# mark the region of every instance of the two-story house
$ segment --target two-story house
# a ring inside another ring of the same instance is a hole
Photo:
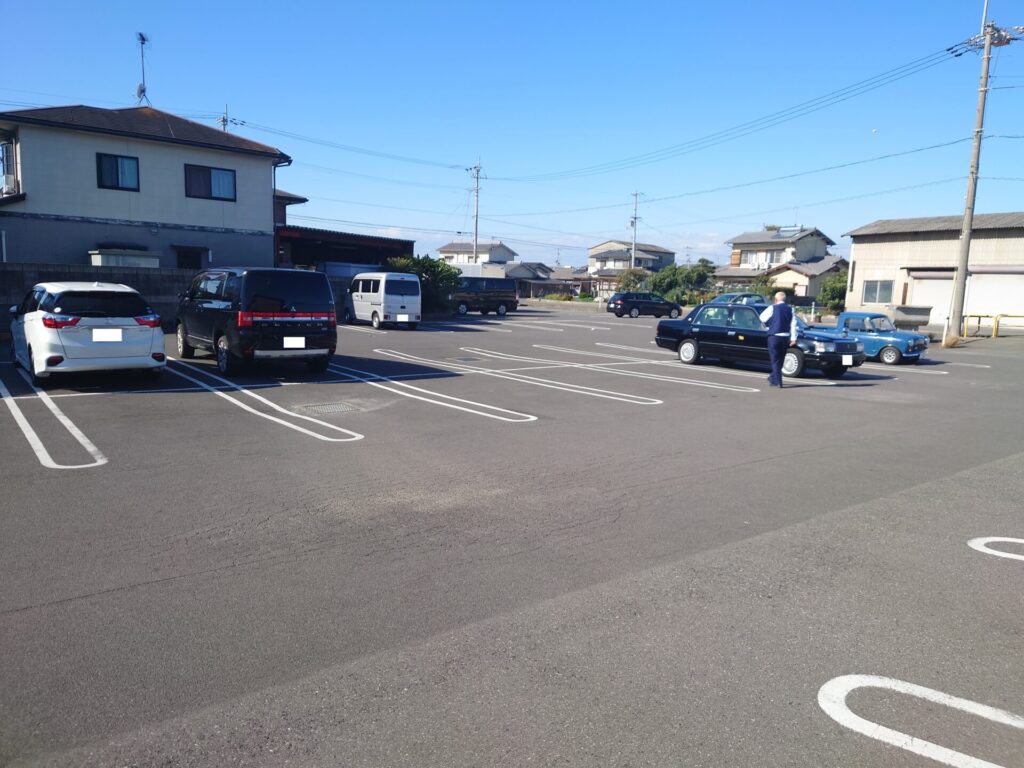
[[[0,113],[0,160],[4,179],[0,193],[0,242],[4,261],[69,264],[114,263],[195,269],[215,264],[274,265],[275,169],[292,161],[278,149],[149,107],[107,110],[83,105],[22,110]],[[104,262],[104,253],[127,261]]]
[[[675,253],[665,248],[655,245],[643,243],[635,243],[635,261],[633,257],[633,245],[630,241],[613,240],[588,248],[588,262],[587,269],[590,274],[611,277],[632,266],[654,272],[674,263]]]
[[[824,277],[847,266],[845,260],[828,252],[828,247],[836,245],[834,241],[816,228],[795,227],[768,227],[760,231],[743,233],[725,242],[732,247],[729,265],[717,269],[715,273],[716,282],[719,286],[737,288],[747,285],[757,277],[772,276],[780,288],[792,288],[798,295],[815,296]]]
[[[477,243],[475,254],[473,242],[455,241],[438,248],[439,257],[452,266],[460,267],[468,265],[486,264],[501,265],[502,272],[506,263],[517,260],[518,254],[507,246],[500,242],[494,243]]]

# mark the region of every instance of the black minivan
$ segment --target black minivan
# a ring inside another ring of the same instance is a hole
[[[303,270],[268,268],[228,267],[203,271],[193,278],[187,290],[180,294],[176,327],[177,348],[180,358],[192,358],[197,347],[215,352],[218,369],[223,373],[235,373],[244,363],[261,360],[291,359],[305,361],[313,372],[325,371],[337,345],[336,309],[332,290],[325,274]]]
[[[460,286],[451,297],[457,313],[463,316],[471,311],[479,311],[485,315],[492,311],[499,315],[504,315],[509,311],[518,310],[518,300],[515,279],[505,278],[461,277]]]

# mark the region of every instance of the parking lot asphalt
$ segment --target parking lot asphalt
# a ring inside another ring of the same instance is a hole
[[[1024,749],[1024,589],[1020,393],[1024,340],[979,338],[951,351],[933,347],[920,365],[867,364],[834,383],[813,373],[774,391],[760,367],[685,366],[652,343],[656,321],[527,309],[498,320],[476,316],[425,323],[416,331],[341,326],[338,353],[326,375],[291,366],[260,367],[226,380],[207,357],[172,361],[158,385],[129,375],[73,377],[36,392],[5,357],[0,359],[2,510],[0,514],[0,764],[31,765],[826,765],[1020,765]]]

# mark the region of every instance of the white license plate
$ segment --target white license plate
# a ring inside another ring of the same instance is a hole
[[[408,322],[410,318],[411,317],[407,314],[398,314],[397,317],[397,321],[400,322]]]
[[[122,328],[94,328],[92,331],[92,342],[122,342]]]
[[[842,355],[842,365],[847,366],[853,366],[853,355]]]
[[[305,337],[283,337],[283,348],[288,349],[305,349]]]

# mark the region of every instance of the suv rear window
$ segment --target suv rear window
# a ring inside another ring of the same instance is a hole
[[[408,280],[386,279],[384,291],[386,295],[399,296],[418,296],[420,293],[420,286],[418,280]]]
[[[47,296],[40,305],[40,310],[83,317],[112,318],[125,318],[152,314],[152,310],[138,293],[131,292],[109,291],[67,291],[60,294]]]
[[[324,274],[311,272],[249,271],[244,275],[241,307],[244,311],[265,312],[275,312],[322,311],[333,309],[334,301],[329,282]]]

